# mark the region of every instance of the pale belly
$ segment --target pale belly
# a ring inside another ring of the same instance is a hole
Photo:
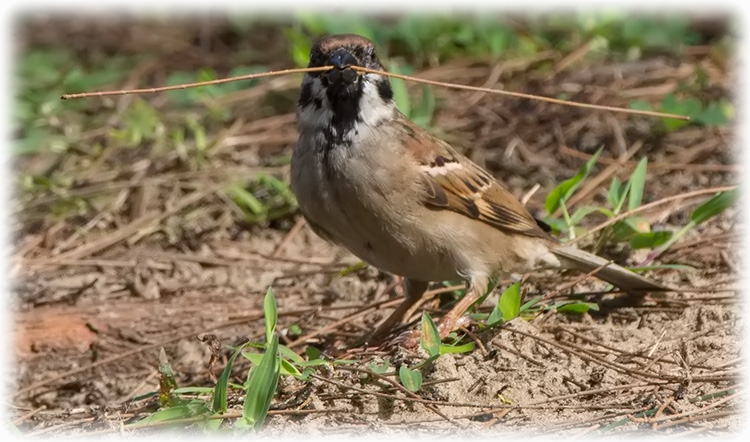
[[[304,169],[293,161],[292,174],[292,186],[303,214],[314,229],[322,230],[321,235],[342,246],[367,263],[382,270],[412,279],[423,281],[438,281],[454,279],[459,276],[459,267],[446,246],[457,232],[450,232],[448,225],[442,234],[425,236],[423,231],[416,226],[421,222],[418,218],[409,218],[398,212],[392,200],[401,196],[369,191],[369,199],[380,199],[377,206],[389,209],[376,211],[363,202],[354,183],[345,184],[340,176],[335,186],[332,181],[308,161]],[[432,220],[420,220],[423,224]],[[420,207],[418,212],[427,210]]]

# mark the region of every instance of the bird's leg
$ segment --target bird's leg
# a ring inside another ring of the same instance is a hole
[[[382,341],[394,327],[401,323],[405,314],[409,311],[412,306],[418,302],[426,290],[428,286],[427,282],[405,279],[405,299],[376,329],[366,340],[368,344],[375,345],[379,345]]]
[[[444,339],[448,334],[464,325],[464,320],[469,318],[464,317],[465,312],[479,299],[482,297],[488,288],[489,279],[482,276],[480,277],[472,277],[470,281],[470,285],[464,297],[460,299],[450,311],[438,321],[437,326],[441,339]]]
[[[482,297],[488,287],[489,279],[483,276],[471,277],[469,288],[463,298],[445,315],[438,321],[437,326],[441,341],[453,331],[463,326],[468,318],[464,316],[469,307]],[[407,348],[413,348],[418,345],[421,335],[420,330],[413,330],[404,333],[397,338],[397,343]]]

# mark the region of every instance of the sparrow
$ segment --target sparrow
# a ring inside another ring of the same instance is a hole
[[[534,218],[521,202],[489,173],[452,147],[409,120],[396,106],[390,81],[386,76],[354,71],[353,66],[384,70],[372,41],[358,35],[346,34],[326,36],[316,41],[310,51],[309,67],[332,66],[330,71],[306,73],[302,82],[297,109],[298,138],[291,160],[291,186],[302,214],[313,231],[324,239],[344,247],[370,265],[405,278],[405,300],[380,324],[367,340],[370,345],[380,343],[420,299],[430,282],[460,279],[468,281],[467,292],[437,324],[441,339],[457,328],[466,310],[484,294],[491,280],[543,269],[577,269],[587,273],[602,267],[595,275],[627,292],[664,291],[664,286],[595,255],[557,241],[546,224]]]

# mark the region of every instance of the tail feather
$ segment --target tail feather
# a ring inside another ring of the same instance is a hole
[[[608,264],[593,275],[608,282],[625,291],[664,291],[669,290],[669,288],[647,278],[626,269],[605,259],[593,254],[584,251],[571,246],[562,246],[551,250],[561,261],[562,267],[567,268],[576,269],[588,273],[606,264]]]

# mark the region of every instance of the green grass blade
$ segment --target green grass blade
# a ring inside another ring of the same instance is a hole
[[[235,360],[245,346],[245,343],[237,348],[228,361],[218,380],[214,390],[212,410],[216,413],[219,412],[225,412],[227,409],[227,390],[229,377]]]
[[[579,171],[576,175],[571,178],[560,183],[548,196],[545,202],[545,208],[548,214],[554,213],[560,206],[563,203],[570,198],[580,184],[588,175],[601,154],[603,150],[603,146],[593,155]]]
[[[453,345],[441,344],[439,350],[441,355],[446,354],[451,354],[466,353],[471,351],[474,349],[475,343],[470,341],[469,343],[461,345]]]
[[[437,327],[431,317],[427,312],[423,312],[421,320],[421,329],[420,346],[426,351],[430,357],[435,356],[440,354],[440,347],[441,339]]]
[[[620,199],[620,195],[622,184],[620,180],[617,176],[613,176],[611,182],[607,195],[607,199],[611,207],[613,208],[617,207],[617,205]]]
[[[732,189],[734,190],[719,193],[704,203],[693,211],[690,216],[690,220],[697,225],[700,224],[717,215],[735,203],[739,195],[739,188]]]
[[[260,362],[254,369],[249,372],[247,383],[247,392],[244,403],[243,410],[243,419],[237,422],[237,427],[251,427],[257,430],[263,425],[279,380],[281,369],[281,365],[280,358],[278,354],[278,337],[274,334],[271,339],[267,348]]]
[[[556,311],[562,313],[576,313],[581,314],[589,311],[590,310],[598,311],[599,307],[597,303],[583,302],[570,302],[556,307]]]
[[[639,162],[632,174],[629,180],[629,189],[628,210],[631,211],[637,208],[641,205],[644,191],[647,169],[647,158],[643,157]]]
[[[271,338],[274,333],[277,322],[278,315],[277,310],[277,306],[272,287],[269,287],[265,296],[264,301],[265,330],[266,332],[266,341],[270,342]]]
[[[201,401],[191,401],[190,403],[171,407],[158,411],[126,427],[136,427],[147,426],[154,423],[187,418],[200,415],[209,415],[210,411],[205,402]]]

